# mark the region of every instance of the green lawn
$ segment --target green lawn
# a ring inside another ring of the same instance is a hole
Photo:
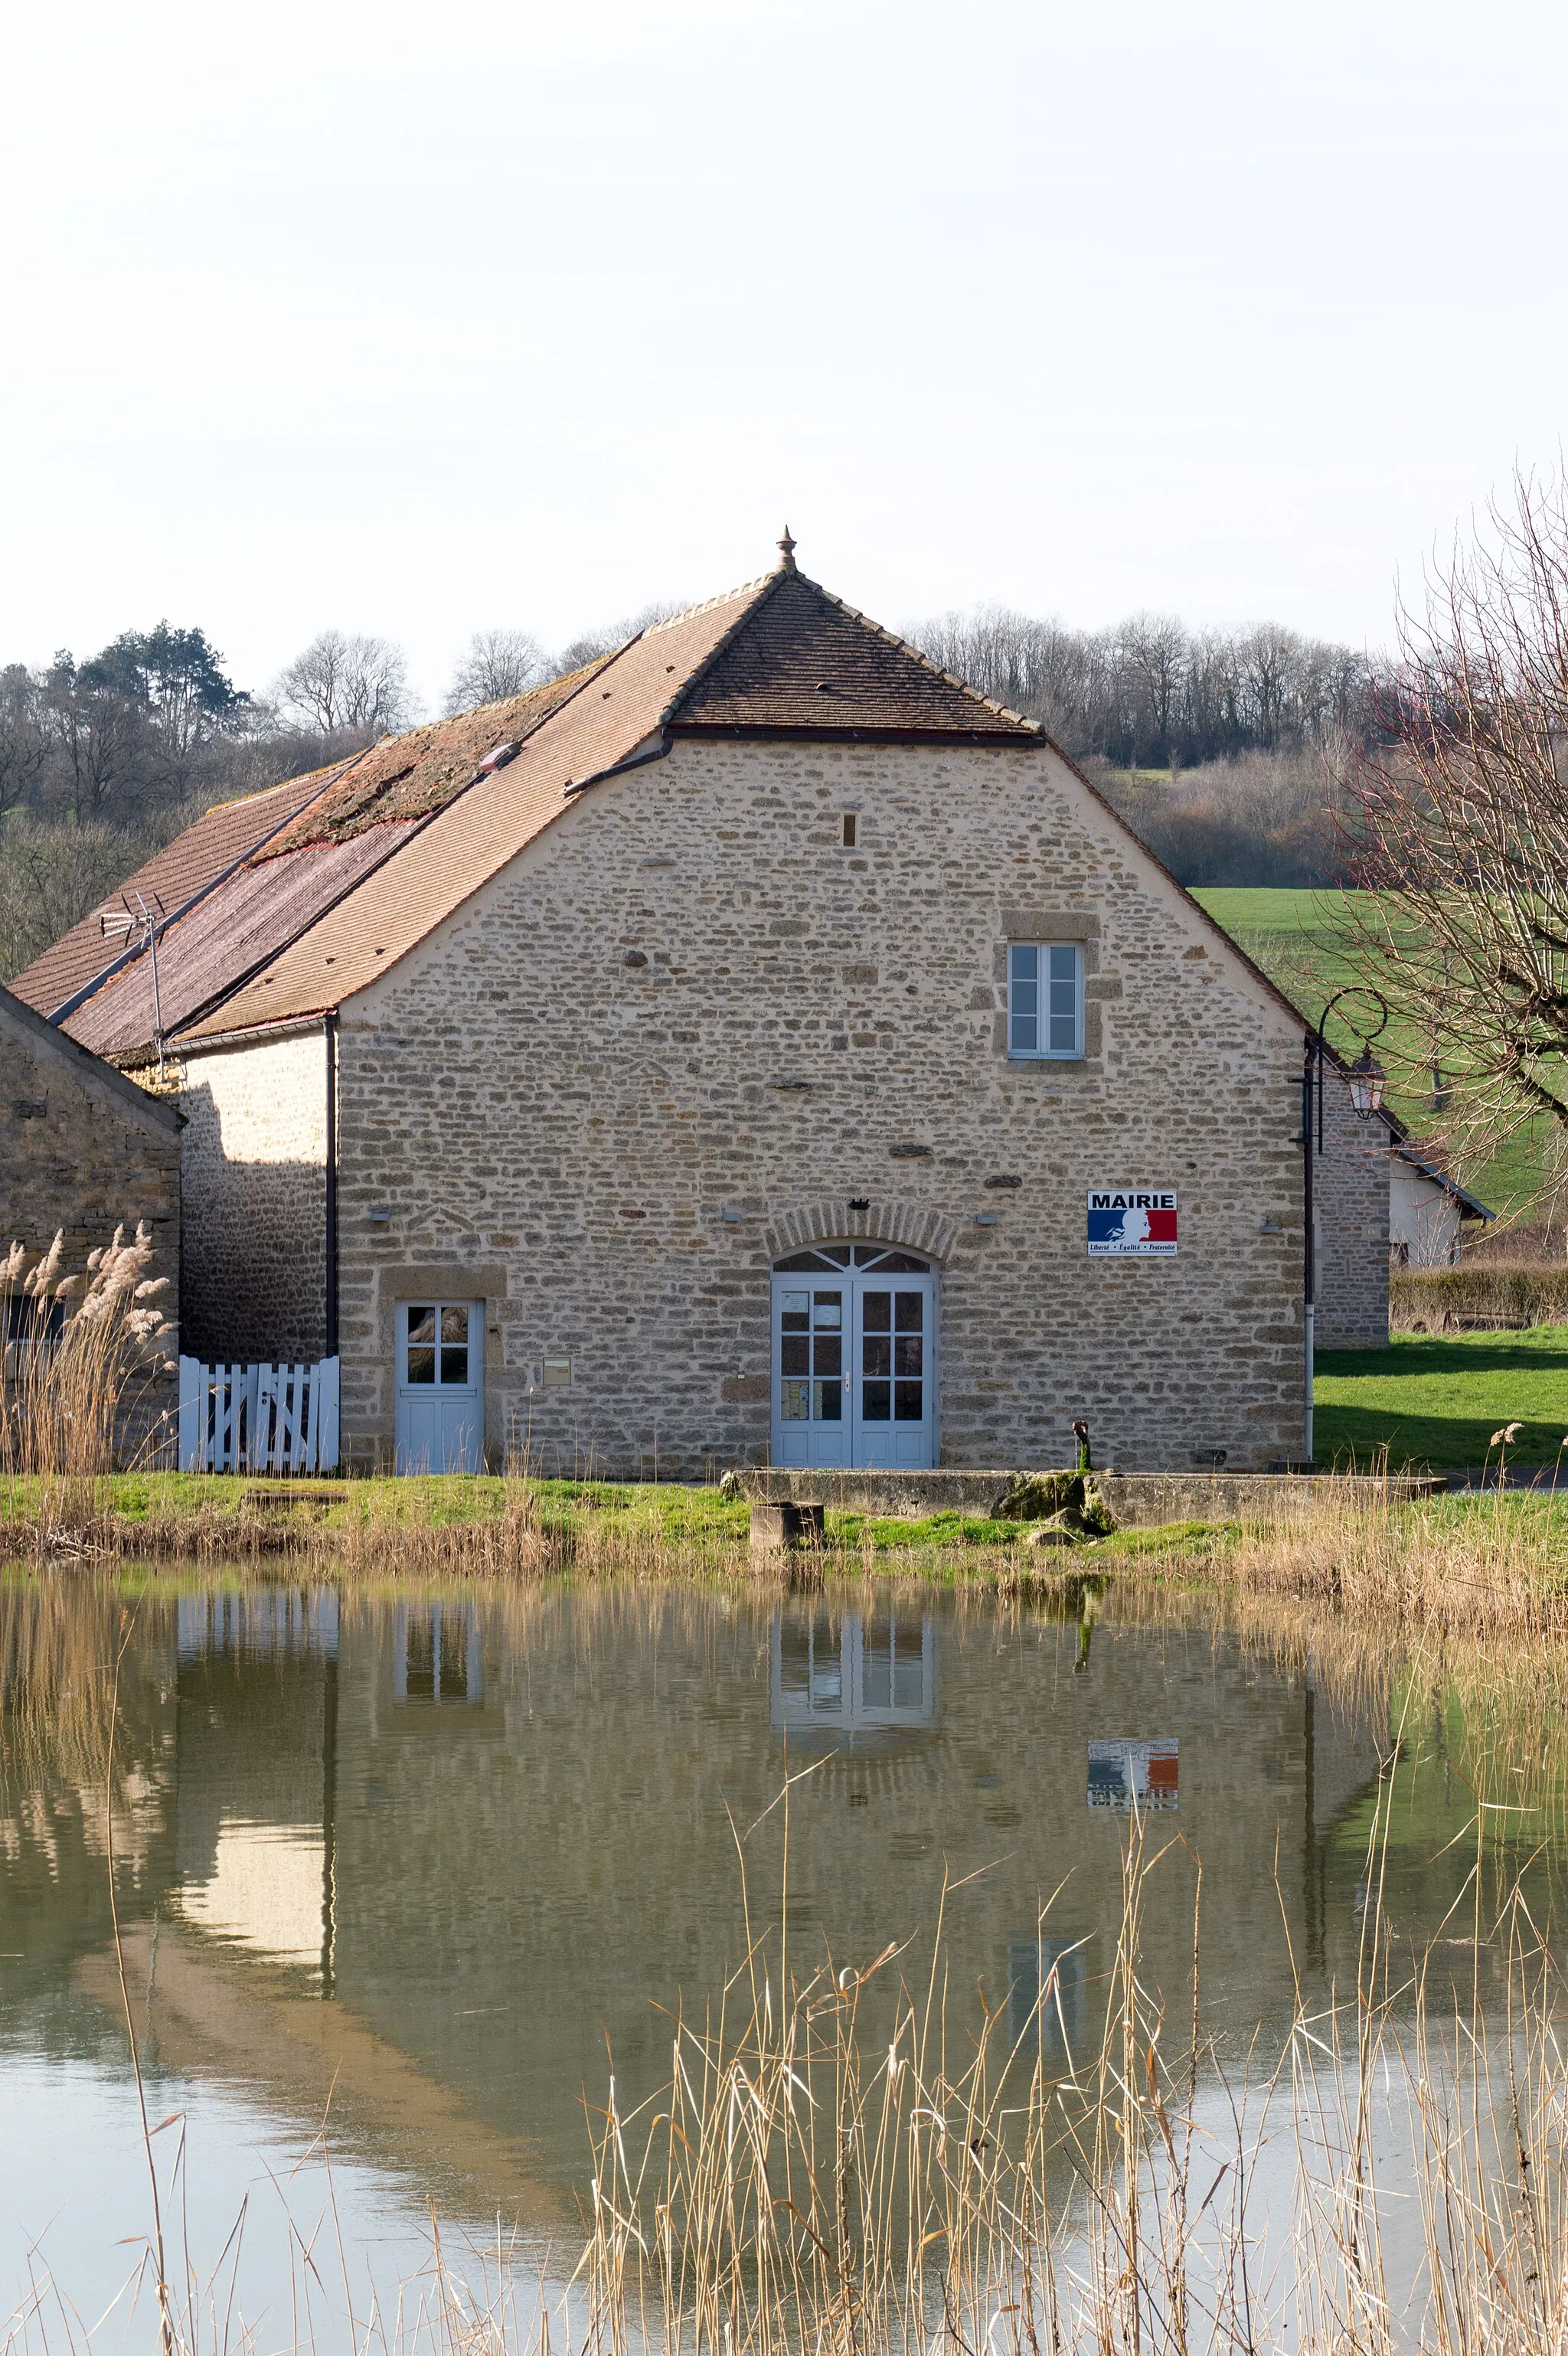
[[[1349,919],[1356,905],[1369,895],[1335,890],[1201,888],[1192,895],[1314,1024],[1332,994],[1356,980],[1356,968],[1344,945]],[[1490,1162],[1464,1174],[1466,1183],[1492,1209],[1503,1214],[1530,1202],[1541,1183],[1541,1137],[1530,1131],[1509,1141]],[[1430,1106],[1424,1098],[1393,1088],[1389,1101],[1418,1137],[1431,1121]],[[1353,1034],[1333,1019],[1328,1034],[1333,1045],[1354,1055],[1359,1046]],[[1421,1042],[1397,1043],[1413,1064],[1422,1062]]]
[[[1486,1462],[1493,1432],[1517,1419],[1523,1426],[1510,1451],[1510,1461],[1529,1464],[1553,1463],[1568,1432],[1568,1327],[1541,1327],[1531,1331],[1445,1337],[1397,1336],[1386,1351],[1319,1351],[1315,1381],[1315,1456],[1319,1464],[1369,1463],[1386,1447],[1391,1466],[1477,1467]]]

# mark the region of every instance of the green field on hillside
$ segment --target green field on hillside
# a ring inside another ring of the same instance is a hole
[[[1328,889],[1200,888],[1192,895],[1298,1008],[1313,1028],[1332,994],[1357,980],[1357,966],[1348,940],[1355,905],[1369,895]],[[1493,1160],[1461,1174],[1466,1184],[1499,1215],[1519,1211],[1537,1194],[1542,1176],[1540,1140],[1532,1134],[1511,1140]],[[1432,1123],[1429,1099],[1394,1085],[1389,1101],[1417,1138]],[[1337,1049],[1353,1055],[1360,1050],[1356,1034],[1337,1018],[1330,1020],[1328,1037]],[[1420,1044],[1396,1041],[1394,1046],[1413,1062],[1420,1061]]]

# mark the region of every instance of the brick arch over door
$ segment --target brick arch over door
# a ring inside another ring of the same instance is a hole
[[[865,1209],[854,1209],[848,1198],[821,1198],[777,1216],[763,1230],[763,1243],[769,1263],[820,1241],[866,1239],[900,1246],[941,1263],[951,1256],[958,1236],[958,1222],[929,1207],[885,1198],[872,1198]]]

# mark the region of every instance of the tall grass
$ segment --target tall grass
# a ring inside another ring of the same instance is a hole
[[[19,1242],[0,1259],[0,1316],[8,1337],[0,1371],[0,1481],[36,1483],[36,1545],[40,1553],[63,1545],[79,1547],[100,1518],[95,1483],[113,1468],[133,1385],[149,1373],[149,1359],[168,1330],[158,1300],[169,1282],[148,1274],[155,1252],[149,1228],[142,1222],[129,1242],[121,1225],[108,1245],[91,1253],[85,1271],[62,1271],[63,1234],[34,1263]]]
[[[1055,1967],[1021,2040],[999,2006],[972,2024],[944,1977],[941,1944],[924,1986],[897,1987],[890,2032],[864,2017],[870,1983],[899,1958],[773,1983],[754,1954],[709,2022],[676,2022],[669,2086],[635,2123],[618,2115],[613,2089],[599,2121],[587,2251],[585,2348],[668,2356],[942,2353],[945,2356],[1143,2356],[1143,2351],[1311,2351],[1317,2356],[1381,2356],[1399,2346],[1511,2356],[1568,2347],[1568,2070],[1552,2024],[1562,1984],[1516,1893],[1506,1912],[1503,2017],[1488,2013],[1477,1975],[1470,2001],[1453,2005],[1454,1966],[1392,1983],[1381,1892],[1388,1812],[1380,1806],[1367,1862],[1372,1892],[1357,1989],[1318,2015],[1300,1992],[1286,2051],[1249,2083],[1230,2083],[1200,2037],[1200,1925],[1195,1917],[1191,2006],[1170,2010],[1142,1978],[1140,1929],[1145,1892],[1163,1854],[1135,1818],[1124,1851],[1121,1918],[1098,2045],[1051,2067]],[[1384,2253],[1387,2219],[1414,2201],[1423,2222],[1421,2254],[1403,2273]],[[1401,2130],[1400,2190],[1383,2190],[1391,2117]],[[1475,1954],[1494,1938],[1476,1881]]]
[[[1224,1583],[1256,1594],[1308,1597],[1342,1613],[1378,1621],[1384,1628],[1439,1633],[1568,1635],[1568,1537],[1562,1517],[1544,1502],[1497,1490],[1484,1497],[1406,1506],[1391,1496],[1356,1499],[1330,1487],[1302,1518],[1243,1527],[1220,1564]]]
[[[1066,2047],[1056,1965],[1021,2036],[1006,2008],[951,1984],[941,1934],[918,1978],[907,1950],[799,1964],[787,1948],[787,1912],[770,1938],[754,1929],[738,1970],[700,2017],[671,2017],[669,2077],[656,2096],[628,2114],[613,2078],[592,2112],[581,2240],[531,2257],[533,2280],[502,2233],[477,2284],[432,2225],[431,2265],[381,2306],[352,2288],[353,2255],[290,2233],[285,2263],[299,2294],[293,2326],[269,2329],[268,2347],[484,2356],[1200,2356],[1560,2355],[1568,2345],[1568,2069],[1554,2023],[1564,1990],[1546,1944],[1514,1890],[1495,1920],[1475,1876],[1467,1947],[1399,1971],[1381,1897],[1389,1814],[1381,1803],[1368,1849],[1369,1908],[1357,1986],[1316,2012],[1301,1992],[1283,2050],[1229,2077],[1200,2033],[1201,1910],[1195,1911],[1191,1987],[1166,2002],[1144,1980],[1142,1908],[1166,1852],[1135,1815],[1124,1844],[1120,1912],[1100,2025],[1078,2053]],[[257,2343],[221,2281],[233,2239],[208,2272],[176,2249],[155,2308],[169,2356],[216,2356]],[[34,2298],[6,2343],[18,2351],[50,2344],[45,2299]]]

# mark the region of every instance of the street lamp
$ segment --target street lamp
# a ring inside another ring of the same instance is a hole
[[[1383,1100],[1385,1074],[1371,1054],[1369,1044],[1364,1044],[1360,1056],[1349,1068],[1347,1076],[1353,1107],[1359,1117],[1365,1119],[1380,1109]]]
[[[1371,1041],[1380,1035],[1389,1021],[1389,1007],[1380,992],[1370,985],[1348,985],[1331,997],[1323,1010],[1315,1033],[1307,1035],[1303,1066],[1301,1140],[1304,1156],[1304,1259],[1305,1391],[1304,1462],[1310,1466],[1314,1456],[1314,1373],[1316,1279],[1314,1162],[1324,1151],[1326,1027],[1330,1013],[1344,999],[1359,997],[1374,1001],[1380,1018],[1369,1031],[1350,1023],[1361,1039],[1361,1054],[1345,1071],[1352,1106],[1358,1118],[1366,1121],[1382,1108],[1386,1076],[1371,1053]],[[1316,1099],[1317,1149],[1314,1154],[1312,1136],[1315,1090]]]

